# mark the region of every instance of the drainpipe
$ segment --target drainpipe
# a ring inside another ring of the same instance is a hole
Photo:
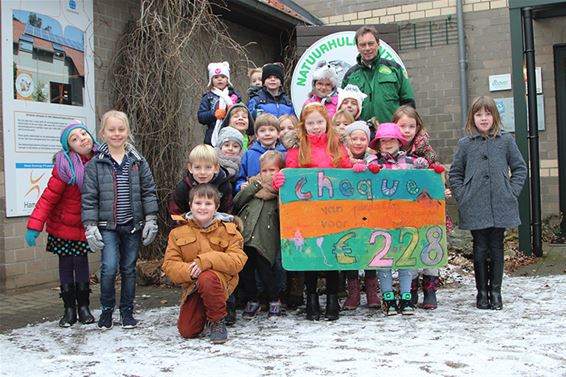
[[[542,237],[541,214],[540,179],[540,167],[539,146],[538,125],[537,102],[535,66],[534,34],[533,30],[532,7],[526,7],[522,9],[524,24],[523,22],[524,34],[524,52],[526,60],[527,80],[527,87],[528,93],[527,97],[528,111],[529,135],[531,178],[531,200],[532,222],[532,240],[533,244],[532,251],[535,256],[542,257]]]
[[[461,126],[462,130],[465,126],[468,107],[468,99],[467,94],[468,90],[467,77],[467,65],[465,49],[464,24],[463,9],[463,0],[457,0],[457,22],[458,38],[459,56],[460,88]]]

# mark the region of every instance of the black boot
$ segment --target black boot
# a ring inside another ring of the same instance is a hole
[[[95,322],[95,318],[90,311],[89,306],[90,305],[89,296],[91,292],[88,282],[83,282],[79,283],[76,283],[76,298],[78,306],[78,319],[80,323],[85,324],[91,324]]]
[[[340,311],[338,299],[338,295],[336,294],[327,294],[326,310],[325,314],[325,318],[330,321],[338,320],[339,316],[339,311]]]
[[[422,284],[424,296],[423,301],[422,307],[425,309],[437,309],[437,303],[436,292],[438,287],[440,283],[439,277],[437,276],[423,275]]]
[[[307,294],[306,316],[306,320],[319,320],[320,318],[320,307],[319,302],[318,295],[317,293]]]
[[[503,248],[499,246],[494,246],[494,243],[492,243],[491,250],[491,258],[489,264],[489,276],[490,280],[489,289],[491,309],[496,310],[501,310],[503,306],[502,303],[501,291],[502,281],[504,266],[504,255]],[[504,245],[503,244],[502,240],[500,245]]]
[[[73,325],[77,320],[76,303],[76,299],[75,284],[64,284],[60,286],[61,291],[60,296],[63,300],[65,310],[63,315],[59,322],[59,327],[69,327]]]
[[[479,309],[489,309],[490,307],[488,295],[488,263],[487,259],[488,255],[488,242],[489,233],[486,233],[486,230],[476,230],[472,231],[473,239],[474,237],[473,244],[474,271],[477,291],[476,302],[476,307]]]
[[[411,280],[411,289],[410,291],[411,295],[411,303],[413,308],[416,308],[418,304],[418,299],[419,279],[419,275],[417,275],[417,277]]]

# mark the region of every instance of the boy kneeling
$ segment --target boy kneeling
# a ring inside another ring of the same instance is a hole
[[[181,307],[177,326],[181,336],[188,338],[197,337],[203,330],[208,320],[210,330],[209,338],[212,343],[223,343],[228,339],[224,319],[226,315],[226,300],[238,284],[238,275],[248,258],[243,250],[243,239],[235,224],[231,222],[234,217],[217,212],[220,201],[220,194],[212,184],[200,184],[191,190],[189,198],[190,212],[180,216],[173,216],[174,220],[180,221],[181,225],[170,232],[162,269],[172,281],[182,285],[184,289],[181,301]]]

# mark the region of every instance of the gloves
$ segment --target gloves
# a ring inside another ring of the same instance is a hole
[[[85,235],[89,246],[91,250],[95,252],[99,252],[103,250],[104,244],[99,230],[96,225],[87,225],[86,228]]]
[[[142,232],[142,242],[144,246],[146,246],[152,243],[156,237],[158,231],[157,216],[155,215],[147,215],[145,219],[145,223]]]
[[[357,173],[366,171],[367,167],[365,163],[355,163],[352,168],[353,171]]]
[[[380,165],[376,163],[375,163],[368,165],[368,169],[374,174],[378,174],[381,169]]]
[[[280,187],[284,185],[286,179],[284,174],[280,172],[275,174],[272,184],[272,186],[275,190],[279,191]]]
[[[430,168],[436,172],[434,173],[440,174],[444,172],[445,172],[445,168],[441,165],[434,165]]]
[[[27,245],[31,247],[35,247],[36,245],[36,239],[40,234],[40,232],[35,230],[29,229],[27,229],[25,236],[25,238]]]
[[[226,109],[222,109],[218,108],[220,109],[215,110],[214,115],[217,118],[215,119],[221,120],[225,118],[226,114]]]

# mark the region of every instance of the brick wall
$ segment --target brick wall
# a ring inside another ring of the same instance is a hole
[[[433,147],[438,151],[443,161],[450,164],[457,141],[463,135],[460,123],[458,44],[398,51],[406,67],[415,92],[417,107],[431,135]],[[467,60],[468,96],[470,101],[478,95],[486,94],[495,97],[512,97],[512,91],[490,93],[488,87],[488,75],[511,73],[511,55],[508,0],[463,0]],[[543,89],[545,105],[545,131],[540,132],[540,141],[542,208],[543,217],[558,213],[558,171],[556,135],[556,110],[554,81],[553,44],[566,42],[566,32],[563,26],[566,22],[566,16],[534,21],[536,66],[542,67]],[[412,23],[442,20],[456,15],[456,0],[410,1],[375,1],[353,0],[349,1],[331,0],[323,2],[311,0],[297,0],[297,3],[317,16],[327,25],[354,25],[395,23],[402,27]]]

